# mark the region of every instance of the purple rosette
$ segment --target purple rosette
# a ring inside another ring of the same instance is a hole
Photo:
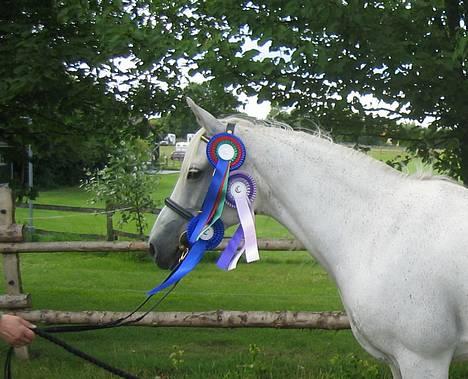
[[[246,197],[252,205],[254,201],[256,196],[256,184],[254,179],[248,174],[244,172],[237,171],[237,172],[231,174],[229,178],[228,183],[226,197],[226,204],[233,208],[237,208],[235,198],[241,196]]]

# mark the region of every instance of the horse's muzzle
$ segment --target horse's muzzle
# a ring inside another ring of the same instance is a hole
[[[161,250],[154,244],[150,243],[149,247],[149,251],[155,262],[159,268],[164,269],[171,269],[178,261],[180,256],[179,249],[176,247],[172,250],[170,254],[163,254]]]

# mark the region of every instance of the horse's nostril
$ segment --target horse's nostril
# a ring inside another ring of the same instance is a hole
[[[149,252],[152,257],[154,257],[156,253],[156,251],[152,243],[150,243],[149,246]]]

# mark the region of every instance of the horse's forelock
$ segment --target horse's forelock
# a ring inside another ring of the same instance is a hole
[[[199,146],[201,142],[201,137],[205,132],[204,128],[197,131],[190,144],[190,148],[188,150],[181,168],[179,179],[185,182],[189,170],[192,164],[194,158],[199,150]]]

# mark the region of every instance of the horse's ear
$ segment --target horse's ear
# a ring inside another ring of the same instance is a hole
[[[219,133],[223,132],[225,128],[223,124],[207,111],[195,104],[191,98],[187,97],[187,102],[195,116],[199,125],[206,130],[208,135],[212,136]]]

